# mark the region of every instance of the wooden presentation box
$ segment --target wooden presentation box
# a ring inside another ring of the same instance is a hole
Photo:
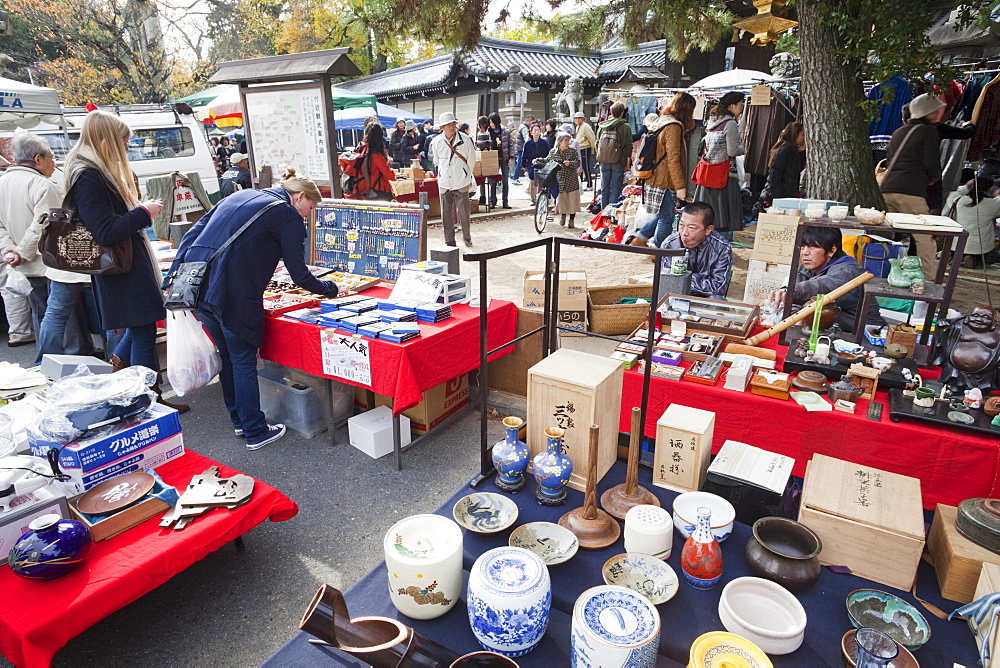
[[[992,593],[1000,592],[1000,566],[990,563],[984,563],[974,594],[974,601]],[[983,668],[990,668],[995,665],[993,659],[1000,656],[1000,624],[996,624],[987,641],[990,648],[990,658],[983,664]],[[972,630],[978,646],[982,647],[982,643],[976,631],[978,625],[984,637],[989,630],[993,618],[989,615],[985,615],[979,625],[973,617],[968,618],[968,624]]]
[[[789,399],[790,386],[791,386],[788,373],[766,370],[757,370],[750,381],[751,393],[763,396],[786,400]]]
[[[885,585],[908,591],[914,580],[924,546],[924,529],[920,483],[919,479],[892,473],[817,454],[807,465],[798,520],[816,533],[824,544],[819,558],[822,564],[847,566],[857,575]]]
[[[957,507],[938,504],[927,540],[927,546],[932,558],[941,593],[944,598],[964,604],[974,601],[976,589],[984,563],[991,563],[1000,566],[1000,556],[972,542],[960,534],[956,527]]]
[[[740,340],[748,338],[759,317],[759,306],[750,304],[709,299],[684,295],[667,294],[660,301],[656,309],[664,315],[663,330],[669,332],[671,319],[680,319],[686,322],[688,327],[707,332],[717,332]]]
[[[598,481],[606,474],[616,460],[623,375],[622,362],[608,358],[564,348],[556,351],[528,369],[527,418],[529,427],[528,442],[532,458],[546,448],[545,428],[558,427],[565,430],[564,443],[573,462],[573,471],[568,485],[574,489],[585,492],[588,472],[589,432],[591,424],[600,428],[597,474]]]
[[[69,509],[72,519],[78,520],[88,527],[94,542],[111,538],[127,530],[168,510],[172,506],[159,498],[150,496],[138,503],[128,507],[118,512],[104,517],[95,523],[91,523],[84,514],[79,511],[76,504],[81,495],[68,500]]]
[[[653,484],[680,492],[699,490],[704,479],[710,462],[716,413],[672,403],[657,420],[656,445],[654,456]]]

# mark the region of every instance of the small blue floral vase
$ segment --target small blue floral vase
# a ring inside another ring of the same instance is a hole
[[[506,492],[515,492],[521,489],[525,482],[524,475],[530,459],[530,451],[528,445],[518,439],[519,430],[525,424],[519,417],[507,417],[502,421],[506,432],[505,439],[495,444],[492,450],[492,460],[497,473],[495,483],[497,488]]]
[[[35,519],[29,523],[29,530],[22,535],[12,547],[8,555],[8,565],[15,574],[29,579],[50,580],[63,576],[77,567],[90,549],[91,539],[89,529],[82,523],[76,520],[62,519],[58,514],[48,514]]]
[[[564,453],[564,446],[562,440],[565,430],[551,426],[544,431],[547,441],[546,450],[533,457],[533,473],[537,483],[536,498],[541,505],[562,505],[566,499],[566,492],[565,487],[569,480],[573,469],[573,463],[570,457]]]

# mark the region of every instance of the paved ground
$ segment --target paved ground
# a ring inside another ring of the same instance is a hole
[[[405,456],[403,472],[395,471],[391,457],[373,461],[347,444],[346,428],[336,432],[333,445],[326,433],[308,441],[292,432],[278,443],[251,453],[232,434],[216,383],[186,398],[195,408],[181,418],[187,447],[277,486],[300,505],[300,515],[288,522],[261,525],[246,536],[246,551],[226,546],[141,599],[94,626],[73,641],[56,657],[56,666],[249,666],[261,663],[294,633],[299,619],[316,588],[324,582],[346,589],[382,559],[381,540],[385,531],[400,517],[433,510],[473,475],[478,465],[478,414],[466,413],[462,420],[437,432]],[[591,285],[625,284],[627,276],[652,271],[648,260],[604,251],[570,249],[563,266],[585,268]],[[511,217],[478,219],[473,227],[474,252],[490,250],[537,238],[529,215],[522,214]],[[541,268],[542,253],[527,253],[490,264],[490,296],[519,301],[524,270]],[[984,298],[983,285],[972,278],[960,281],[960,306]],[[15,349],[0,347],[0,359],[28,365],[35,354],[33,345]],[[731,295],[741,295],[748,251],[740,251]],[[608,344],[599,340],[563,339],[570,345],[601,353]],[[439,226],[431,229],[431,248],[443,242]],[[528,204],[520,189],[514,186],[513,205]],[[490,424],[491,440],[503,436],[498,421]],[[572,232],[557,226],[545,233],[568,235]],[[463,273],[477,274],[477,266],[464,264]]]

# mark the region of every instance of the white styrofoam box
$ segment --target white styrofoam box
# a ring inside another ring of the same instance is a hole
[[[40,370],[49,380],[57,380],[63,377],[74,373],[79,365],[85,366],[95,375],[113,373],[112,365],[95,357],[91,356],[45,354],[42,358]]]
[[[11,509],[4,513],[0,513],[0,565],[6,565],[8,554],[11,548],[28,528],[28,524],[35,519],[47,514],[57,514],[63,518],[70,518],[65,496],[52,485],[50,485],[17,497],[13,500]]]
[[[62,472],[69,476],[70,480],[56,484],[68,498],[82,493],[106,479],[127,473],[156,468],[183,455],[185,451],[182,432],[161,440],[105,466],[88,471],[78,468],[69,468],[61,466]]]
[[[380,406],[361,414],[348,419],[348,423],[350,444],[371,457],[376,459],[393,452],[393,445],[392,410],[387,406]],[[409,418],[401,414],[399,418],[400,422],[400,445],[404,446],[410,443],[411,438]]]

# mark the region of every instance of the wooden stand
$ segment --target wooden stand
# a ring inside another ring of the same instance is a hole
[[[652,505],[660,507],[660,500],[648,490],[638,484],[638,467],[641,449],[642,426],[640,421],[641,409],[633,406],[631,414],[631,430],[625,483],[617,485],[606,491],[601,497],[601,504],[610,515],[620,520],[624,520],[627,512],[636,505]]]
[[[572,531],[577,537],[581,548],[593,550],[602,549],[616,542],[620,536],[621,530],[616,520],[606,512],[597,508],[596,490],[597,480],[597,458],[599,439],[599,426],[591,425],[589,435],[589,447],[588,474],[586,486],[584,506],[568,512],[559,519],[558,524]]]

